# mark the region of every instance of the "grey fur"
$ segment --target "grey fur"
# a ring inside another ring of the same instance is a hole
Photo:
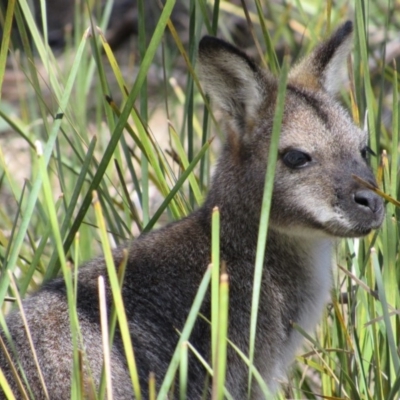
[[[289,79],[279,151],[262,283],[256,342],[255,364],[270,387],[274,390],[292,360],[302,338],[290,327],[293,320],[309,331],[314,328],[329,297],[332,256],[335,238],[361,236],[380,226],[384,214],[383,201],[373,193],[364,189],[351,176],[355,174],[375,185],[375,179],[362,155],[367,142],[367,135],[354,125],[344,110],[333,98],[331,81],[335,79],[350,50],[352,24],[347,22],[309,56],[293,69]],[[162,380],[178,339],[175,328],[182,328],[201,280],[210,261],[210,218],[213,207],[218,206],[221,213],[221,258],[226,262],[230,285],[229,338],[247,354],[254,264],[265,172],[277,87],[276,79],[235,48],[217,39],[206,37],[201,41],[199,51],[199,68],[205,90],[209,93],[213,106],[222,110],[227,138],[215,172],[211,188],[203,206],[188,217],[140,237],[128,246],[129,256],[123,294],[144,395],[147,399],[147,382],[150,371],[154,371],[158,384]],[[50,282],[23,303],[40,364],[51,399],[70,399],[71,343],[65,290],[62,278]],[[106,274],[104,259],[98,258],[80,268],[78,310],[87,358],[97,384],[102,365],[102,351],[98,311],[97,276]],[[6,319],[19,357],[36,398],[44,397],[19,313],[13,311]],[[118,334],[112,349],[112,366],[114,399],[133,399],[133,394],[121,340]],[[246,398],[248,371],[238,355],[230,348],[228,355],[227,388],[235,399]],[[190,360],[188,399],[198,399],[203,391],[206,375],[202,366],[192,356]],[[199,318],[190,340],[206,360],[210,360],[210,330],[207,323]],[[285,157],[295,149],[308,154],[309,161],[301,168],[290,167]],[[16,392],[16,386],[4,355],[0,354],[0,366]],[[210,300],[208,295],[200,311],[205,315],[210,316]],[[122,249],[117,249],[114,254],[117,266],[121,260]],[[252,398],[263,398],[255,384]],[[109,306],[111,302],[110,288],[107,288]]]

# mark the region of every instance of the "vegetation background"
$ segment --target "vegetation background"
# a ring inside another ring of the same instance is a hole
[[[69,285],[70,299],[74,298],[73,276],[79,264],[102,253],[110,260],[110,248],[149,230],[187,215],[202,202],[223,135],[201,91],[195,70],[197,45],[201,36],[206,33],[219,36],[238,45],[278,75],[285,53],[295,62],[346,19],[353,19],[355,26],[353,57],[348,60],[349,82],[343,89],[342,98],[357,124],[369,130],[371,147],[377,155],[370,160],[381,188],[393,199],[398,197],[398,134],[399,128],[397,59],[400,55],[400,1],[344,0],[260,0],[248,1],[166,0],[163,5],[156,1],[91,0],[83,1],[10,0],[1,2],[0,24],[3,32],[0,53],[0,326],[5,327],[4,316],[12,306],[47,280],[62,272]],[[400,398],[400,296],[398,209],[389,201],[383,228],[363,239],[342,240],[338,245],[332,300],[317,331],[306,335],[306,344],[296,361],[281,392],[271,397],[265,387],[266,399],[351,399],[392,400]],[[187,352],[193,350],[187,341],[198,305],[211,278],[207,274],[166,377],[148,377],[153,399],[163,399],[174,387],[174,379],[180,380],[179,398],[185,399],[187,364]],[[206,366],[213,377],[213,398],[235,398],[223,389],[224,347],[223,338],[213,364]],[[80,353],[76,350],[71,398],[80,399]],[[109,323],[111,338],[117,319],[123,332],[127,330],[122,305],[111,311]],[[224,280],[220,286],[221,319],[215,329],[224,329],[228,285]],[[93,398],[104,398],[109,387],[106,361],[104,379],[99,391],[93,387]],[[124,271],[122,265],[113,289],[117,298]],[[13,396],[0,370],[0,385],[11,400]],[[138,394],[134,365],[131,361],[132,386]],[[15,398],[30,398],[30,393],[15,394]],[[155,381],[164,383],[156,394]],[[254,379],[261,379],[252,368]]]

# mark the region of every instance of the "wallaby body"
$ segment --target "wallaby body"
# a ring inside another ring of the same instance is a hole
[[[356,175],[375,185],[375,180],[366,162],[367,134],[355,126],[340,105],[333,99],[338,73],[349,52],[352,26],[348,21],[290,73],[283,119],[262,282],[256,341],[255,365],[272,390],[284,375],[302,338],[292,327],[292,320],[308,331],[314,328],[329,297],[331,282],[332,251],[335,238],[361,236],[380,226],[383,218],[383,203],[375,194],[362,188],[351,176]],[[187,218],[140,237],[130,245],[123,295],[143,391],[146,399],[149,372],[153,371],[159,384],[162,380],[178,340],[177,329],[182,329],[201,280],[211,259],[210,241],[212,209],[218,205],[221,215],[221,259],[226,262],[229,279],[229,339],[247,354],[249,346],[249,332],[255,256],[267,157],[274,113],[277,88],[277,81],[237,49],[217,39],[206,37],[201,42],[199,52],[200,74],[213,105],[223,111],[227,139],[215,172],[211,189],[203,206]],[[23,303],[41,368],[51,399],[69,399],[72,350],[64,282],[59,279],[49,283]],[[98,305],[97,276],[107,276],[104,259],[96,259],[79,270],[78,311],[85,342],[85,350],[94,378],[98,382],[103,360]],[[45,398],[19,313],[13,312],[6,319],[20,360],[36,398]],[[133,399],[133,394],[121,339],[117,333],[112,352],[112,366],[114,399]],[[233,349],[229,347],[226,387],[235,399],[247,398],[248,368]],[[206,360],[210,360],[210,326],[199,317],[189,341]],[[204,389],[206,371],[194,357],[190,357],[188,399],[199,399]],[[10,383],[17,390],[7,362],[0,351],[0,365]],[[208,295],[200,310],[206,317],[210,317],[210,299]],[[121,260],[122,249],[115,250],[116,266]],[[252,398],[263,398],[255,384]],[[111,291],[107,289],[108,303],[111,308]]]

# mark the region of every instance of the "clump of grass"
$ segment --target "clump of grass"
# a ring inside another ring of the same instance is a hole
[[[24,74],[28,92],[13,103],[7,101],[7,93],[1,92],[0,117],[11,132],[8,137],[20,137],[26,142],[24,180],[19,180],[0,137],[0,305],[0,325],[6,331],[3,313],[9,311],[13,292],[11,276],[17,281],[18,296],[23,297],[43,281],[56,276],[61,268],[68,287],[72,333],[76,331],[72,396],[75,400],[82,397],[79,325],[75,315],[76,289],[73,278],[78,264],[103,252],[110,272],[115,305],[110,314],[105,342],[111,343],[117,321],[123,335],[133,390],[139,400],[140,392],[134,358],[134,345],[130,341],[121,295],[125,263],[115,266],[110,255],[110,247],[161,224],[160,220],[178,219],[186,215],[202,201],[202,193],[208,186],[217,143],[210,146],[212,136],[221,137],[221,132],[202,92],[195,71],[197,44],[202,33],[233,36],[232,18],[247,27],[254,44],[248,49],[281,78],[281,95],[284,91],[287,66],[282,55],[290,52],[294,61],[310,49],[352,12],[355,24],[354,56],[349,62],[350,84],[343,97],[356,121],[370,130],[370,146],[378,156],[370,160],[382,190],[393,198],[398,198],[398,132],[399,128],[397,64],[385,58],[388,51],[384,44],[393,42],[399,21],[394,9],[371,1],[338,2],[312,1],[287,3],[258,0],[248,9],[228,2],[190,1],[188,41],[183,44],[170,18],[176,1],[167,0],[152,33],[141,23],[138,36],[134,39],[138,52],[133,67],[135,78],[124,75],[125,70],[104,37],[112,3],[108,0],[98,21],[94,21],[88,5],[75,14],[75,33],[68,38],[62,54],[55,55],[46,42],[48,35],[45,18],[39,31],[27,2],[10,0],[0,19],[4,32],[9,32],[12,20],[19,32],[22,51],[17,50],[7,34],[3,35],[0,51],[0,88],[11,72],[6,67],[7,61]],[[398,209],[388,202],[385,222],[381,230],[363,239],[346,239],[339,244],[332,301],[314,336],[295,326],[306,338],[306,345],[291,371],[289,382],[275,398],[311,399],[324,398],[353,399],[398,399],[400,389],[399,330],[399,252]],[[213,301],[212,326],[213,360],[202,360],[211,377],[213,398],[236,398],[224,388],[226,346],[236,346],[224,337],[230,277],[219,273],[218,214],[215,210],[213,258],[214,267],[208,269],[200,286],[166,376],[149,378],[151,398],[164,399],[173,389],[175,377],[179,375],[181,400],[186,396],[188,351],[200,357],[190,343],[190,332],[207,289],[211,283]],[[249,365],[249,382],[257,381],[267,397],[272,399],[262,378],[252,365],[257,305],[261,271],[259,261],[256,266],[250,353],[240,355]],[[260,241],[265,242],[276,149],[272,147],[266,182]],[[158,87],[163,99],[156,108],[162,110],[165,138],[150,131],[155,101],[150,95]],[[101,388],[93,388],[93,397],[103,398],[109,388],[109,370],[106,358]],[[162,80],[150,83],[148,75],[161,51]],[[186,74],[183,80],[174,71],[174,62],[183,62]],[[0,370],[0,386],[9,398],[13,397]],[[138,1],[139,22],[147,19],[143,1]],[[276,145],[279,132],[280,116],[277,112],[274,134]],[[159,393],[155,392],[155,379],[162,381]],[[264,248],[260,244],[258,260],[262,259]]]

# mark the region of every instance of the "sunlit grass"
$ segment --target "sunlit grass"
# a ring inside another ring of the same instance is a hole
[[[342,98],[358,124],[366,122],[370,135],[370,146],[378,156],[370,159],[381,190],[394,199],[398,199],[398,77],[395,64],[385,58],[383,43],[393,42],[400,22],[393,5],[361,0],[329,2],[319,0],[280,2],[257,1],[246,8],[223,1],[190,0],[189,31],[185,42],[169,18],[176,1],[166,1],[155,31],[150,33],[142,23],[146,18],[143,0],[139,2],[139,35],[134,39],[138,53],[129,69],[135,77],[125,75],[126,70],[104,38],[112,1],[108,1],[99,21],[91,20],[87,11],[75,15],[76,30],[61,54],[55,55],[44,39],[48,34],[46,28],[40,33],[26,0],[8,1],[8,13],[2,14],[0,21],[5,30],[9,29],[12,13],[21,37],[22,52],[4,37],[0,51],[0,87],[4,87],[6,55],[23,74],[27,95],[19,94],[13,104],[2,91],[0,107],[0,121],[27,144],[25,180],[20,179],[3,147],[5,141],[0,136],[0,303],[4,312],[10,310],[10,298],[15,295],[11,285],[10,272],[15,277],[21,298],[62,271],[67,282],[73,332],[79,332],[75,315],[76,288],[72,277],[78,264],[100,254],[106,257],[115,304],[108,321],[109,330],[104,338],[111,344],[117,322],[121,328],[133,387],[138,399],[140,389],[121,296],[126,260],[114,267],[110,248],[145,231],[187,215],[203,201],[222,134],[220,128],[200,89],[195,67],[197,44],[203,33],[217,34],[233,41],[232,21],[239,21],[248,27],[249,53],[262,59],[275,75],[281,77],[283,95],[287,69],[283,54],[290,55],[293,62],[306,53],[350,15],[355,23],[353,58],[349,61],[350,83]],[[388,400],[400,398],[399,326],[400,294],[398,208],[389,202],[383,228],[363,239],[347,239],[338,244],[332,299],[315,333],[307,334],[295,326],[305,337],[305,346],[290,372],[289,382],[275,398],[312,399],[322,398]],[[214,398],[236,398],[223,387],[226,364],[226,346],[235,346],[223,337],[229,294],[229,278],[210,267],[203,278],[166,376],[148,379],[152,398],[165,399],[177,375],[181,399],[186,398],[188,353],[200,357],[190,343],[190,333],[209,285],[212,289],[213,309],[211,321],[213,360],[201,360],[209,373]],[[258,294],[255,290],[249,354],[239,354],[253,372],[250,381],[258,383],[267,398],[271,398],[261,376],[252,366]],[[73,396],[78,399],[82,394],[80,376],[82,361],[76,344],[74,358]],[[267,176],[267,182],[260,243],[265,243],[272,178],[271,172]],[[166,137],[162,137],[148,128],[155,109],[162,112]],[[101,399],[107,394],[108,367],[106,363],[99,391]],[[160,73],[156,81],[149,81],[150,71],[155,66]],[[219,265],[218,243],[213,245],[213,261]],[[0,370],[0,386],[9,393],[5,379]],[[38,157],[35,144],[39,139],[44,149]],[[215,216],[213,236],[218,238],[218,222]],[[261,279],[258,273],[254,285],[257,289]],[[276,114],[276,140],[280,121]],[[258,251],[260,261],[264,250],[260,244]],[[275,147],[271,148],[272,172]],[[0,326],[5,326],[1,315]]]

